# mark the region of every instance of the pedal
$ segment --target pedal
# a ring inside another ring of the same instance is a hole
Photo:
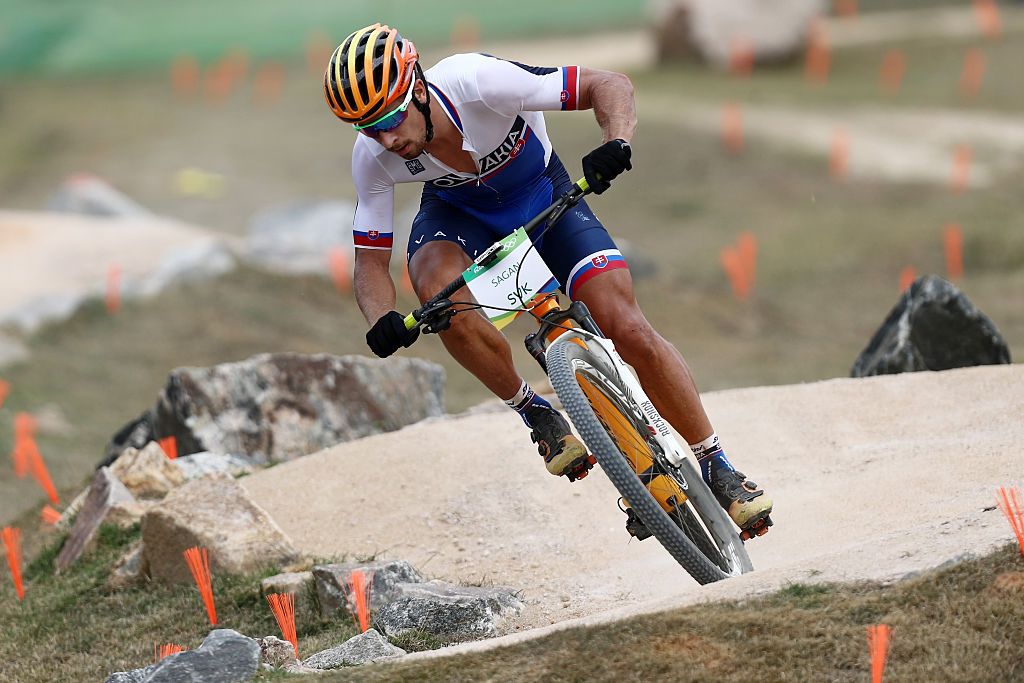
[[[586,457],[582,457],[573,462],[565,473],[570,482],[585,478],[596,463],[596,457],[589,453]]]
[[[752,525],[746,529],[742,530],[740,536],[743,541],[746,541],[758,536],[762,536],[767,533],[769,529],[773,524],[770,515],[768,515],[757,521]]]
[[[645,540],[650,537],[652,533],[635,514],[632,508],[627,508],[625,512],[627,513],[626,529],[628,533],[639,541]]]

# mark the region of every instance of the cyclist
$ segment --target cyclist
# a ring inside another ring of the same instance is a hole
[[[352,32],[333,53],[324,76],[325,99],[335,115],[357,129],[351,169],[356,189],[354,287],[358,305],[371,326],[366,336],[369,349],[382,358],[414,343],[420,331],[405,329],[389,270],[393,239],[393,196],[395,183],[424,182],[420,207],[412,225],[406,256],[413,288],[424,302],[469,267],[470,259],[546,207],[573,184],[547,137],[542,111],[594,109],[604,142],[582,159],[583,174],[595,194],[602,194],[619,174],[632,168],[630,143],[636,124],[632,84],[623,74],[574,66],[535,67],[483,54],[455,54],[424,71],[413,43],[386,25],[376,24]],[[707,483],[739,528],[762,525],[773,505],[768,496],[729,463],[702,405],[688,367],[679,352],[653,329],[635,301],[630,272],[614,241],[585,202],[581,202],[534,243],[568,297],[585,302],[599,326],[633,368],[658,410],[690,444]],[[560,413],[530,387],[514,367],[507,339],[481,315],[458,316],[440,336],[449,354],[520,414],[552,475],[576,474],[586,467],[586,450]]]

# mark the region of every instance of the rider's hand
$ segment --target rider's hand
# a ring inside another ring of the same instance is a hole
[[[403,315],[396,311],[392,310],[379,318],[366,335],[366,340],[369,347],[376,355],[382,358],[388,357],[397,351],[400,346],[407,348],[415,342],[419,335],[419,328],[406,329]]]
[[[601,194],[610,187],[610,182],[623,172],[632,168],[631,161],[631,149],[629,143],[621,139],[616,139],[605,143],[582,158],[582,165],[584,176],[591,190],[596,194]]]

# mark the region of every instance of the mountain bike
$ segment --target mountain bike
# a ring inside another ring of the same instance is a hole
[[[506,318],[527,312],[539,321],[539,329],[526,337],[526,347],[548,375],[553,388],[580,437],[592,453],[568,475],[571,480],[583,478],[598,463],[620,494],[619,507],[627,516],[626,530],[640,541],[653,536],[697,582],[704,584],[753,570],[742,538],[688,457],[689,449],[681,446],[609,339],[603,336],[584,303],[577,301],[562,309],[549,279],[541,286],[523,281],[529,259],[541,260],[528,237],[539,229],[541,235],[590,192],[583,178],[568,191],[517,231],[483,251],[459,277],[405,318],[406,329],[420,328],[423,333],[437,333],[449,328],[453,316],[461,312],[484,309],[498,312]],[[451,301],[453,294],[471,283],[487,272],[516,275],[513,291],[506,297],[516,305],[505,307],[482,301]]]

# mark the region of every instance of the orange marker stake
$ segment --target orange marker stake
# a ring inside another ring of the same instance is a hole
[[[838,16],[849,18],[855,18],[858,13],[858,0],[835,0],[833,9],[834,13]]]
[[[154,660],[158,662],[170,655],[185,651],[185,647],[178,645],[169,643],[161,645],[154,644]]]
[[[197,89],[200,77],[200,68],[196,59],[190,56],[181,56],[174,60],[171,67],[171,78],[173,91],[177,96],[188,97],[194,95]]]
[[[306,58],[307,66],[312,74],[322,77],[335,47],[330,41],[326,35],[321,32],[313,32],[308,38],[306,44]]]
[[[1,534],[6,550],[6,555],[8,564],[17,595],[19,600],[23,600],[24,596],[24,588],[21,573],[21,564],[20,529],[12,527],[4,527]]]
[[[401,283],[401,287],[404,293],[411,295],[415,294],[407,262],[403,267],[403,273]]]
[[[986,61],[984,53],[978,48],[971,48],[966,53],[959,83],[959,95],[970,100],[979,94],[982,84],[986,67]]]
[[[908,265],[901,270],[900,277],[900,291],[904,292],[911,287],[917,276],[914,267]]]
[[[743,268],[749,289],[752,290],[756,281],[757,259],[757,243],[756,236],[750,232],[743,232],[738,238],[737,246],[741,264]]]
[[[882,683],[884,670],[889,646],[891,631],[890,626],[883,624],[872,625],[867,627],[867,633],[871,662],[872,683]]]
[[[0,407],[1,409],[9,393],[10,388],[10,384],[4,380],[0,380]]]
[[[331,249],[328,256],[329,262],[329,267],[331,278],[338,292],[344,295],[350,294],[352,287],[352,283],[346,251],[343,247],[338,246]]]
[[[746,301],[749,295],[749,286],[745,269],[738,248],[734,247],[728,247],[720,251],[720,261],[730,282],[734,296],[737,300]]]
[[[121,276],[121,267],[117,264],[111,264],[108,268],[106,298],[106,308],[109,314],[113,315],[119,313],[121,306],[121,286],[120,282]]]
[[[849,149],[850,146],[848,133],[844,127],[838,127],[835,131],[831,147],[830,158],[830,175],[833,180],[840,182],[845,181],[848,175]]]
[[[41,511],[41,517],[43,522],[48,525],[55,526],[62,516],[60,512],[49,505],[44,505]]]
[[[34,439],[35,419],[28,413],[20,412],[15,415],[14,421],[15,437],[12,458],[15,475],[19,478],[24,478],[29,472],[31,468],[29,451],[26,447],[26,442]]]
[[[169,459],[173,460],[177,458],[178,454],[176,442],[176,438],[172,435],[158,440],[159,445]]]
[[[1018,542],[1023,557],[1024,555],[1024,507],[1021,503],[1020,494],[1017,488],[1012,488],[1000,487],[997,491],[997,502],[1000,509],[1009,522]]]
[[[28,437],[22,441],[21,448],[28,461],[30,471],[33,476],[47,495],[50,501],[55,505],[59,505],[59,498],[44,461],[39,451],[36,443],[34,437]]]
[[[478,52],[481,33],[479,23],[475,16],[471,15],[464,15],[455,19],[452,26],[450,38],[451,44],[456,52]]]
[[[737,104],[733,103],[727,103],[724,107],[722,113],[722,138],[723,144],[727,151],[732,154],[738,154],[743,151],[744,143],[744,136],[742,112]]]
[[[217,619],[212,586],[212,578],[210,573],[208,552],[206,548],[192,547],[185,550],[183,554],[199,590],[211,625],[217,625]]]
[[[354,570],[345,586],[346,598],[349,609],[361,631],[366,632],[369,628],[370,600],[371,596],[373,571],[368,574],[360,570]]]
[[[259,104],[271,104],[280,101],[285,77],[284,67],[279,63],[265,63],[256,73],[253,95],[253,100]]]
[[[830,71],[831,57],[826,30],[820,19],[814,21],[811,26],[808,41],[805,65],[805,77],[810,82],[823,85],[827,83]]]
[[[961,227],[957,224],[951,224],[946,226],[944,233],[944,247],[948,277],[952,280],[958,280],[962,278],[963,274],[963,236]]]
[[[899,92],[906,70],[906,61],[905,56],[902,50],[894,49],[890,49],[885,54],[880,72],[880,87],[882,91],[890,95],[894,95]]]
[[[973,153],[971,147],[966,144],[961,144],[955,149],[951,177],[951,189],[956,193],[962,193],[968,186]]]
[[[1002,33],[1002,25],[1000,13],[997,4],[995,0],[974,0],[973,4],[976,18],[980,29],[985,36],[991,39],[997,39],[1001,37]]]
[[[271,594],[266,597],[284,638],[293,645],[293,650],[298,658],[297,640],[295,620],[294,599],[294,595],[289,593],[284,594]]]
[[[753,45],[749,38],[742,36],[735,36],[730,43],[730,52],[728,69],[730,73],[736,76],[744,78],[749,78],[752,74],[754,66],[755,56]]]

